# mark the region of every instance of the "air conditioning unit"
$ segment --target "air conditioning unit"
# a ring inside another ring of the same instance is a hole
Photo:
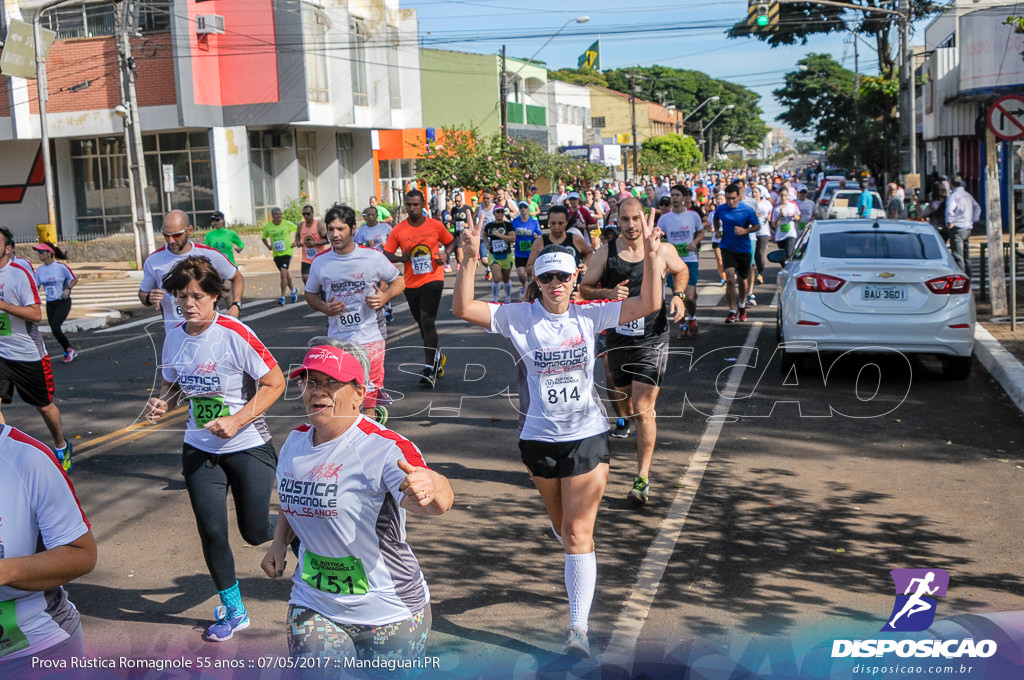
[[[263,144],[265,148],[283,148],[292,146],[292,137],[291,133],[287,131],[281,132],[265,132],[263,135]]]
[[[219,34],[225,34],[224,16],[212,14],[210,15],[200,15],[196,17],[196,30],[198,35]]]

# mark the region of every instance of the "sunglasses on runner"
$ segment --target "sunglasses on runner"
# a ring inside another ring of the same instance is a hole
[[[550,284],[556,277],[560,283],[566,283],[570,281],[572,277],[572,273],[554,272],[545,272],[547,273],[540,274],[536,277],[539,283],[544,284]]]

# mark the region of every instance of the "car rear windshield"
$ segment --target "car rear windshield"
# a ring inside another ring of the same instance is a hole
[[[942,245],[936,236],[926,234],[874,231],[859,231],[821,234],[820,239],[822,257],[842,259],[887,259],[928,260],[943,259]]]

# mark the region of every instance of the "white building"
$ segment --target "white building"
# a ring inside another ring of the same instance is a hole
[[[547,97],[549,151],[553,152],[562,147],[577,146],[600,141],[599,139],[591,139],[587,131],[591,130],[590,101],[590,92],[588,88],[557,80],[549,80],[546,85]]]

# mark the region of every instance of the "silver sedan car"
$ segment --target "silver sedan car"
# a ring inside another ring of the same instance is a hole
[[[777,333],[781,345],[784,373],[816,352],[892,352],[935,355],[943,362],[943,374],[952,379],[966,379],[971,369],[974,341],[975,307],[970,280],[957,266],[934,228],[927,223],[893,220],[847,219],[815,222],[800,236],[793,257],[786,263],[784,251],[771,252],[768,259],[785,264],[777,277],[778,300]]]

